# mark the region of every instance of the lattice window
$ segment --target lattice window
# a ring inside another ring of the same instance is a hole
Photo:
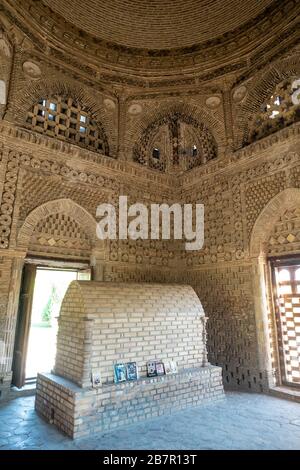
[[[300,265],[284,266],[275,268],[276,286],[277,293],[276,312],[276,317],[279,341],[279,349],[283,381],[295,385],[300,385]]]
[[[273,93],[266,102],[262,104],[260,112],[254,117],[246,143],[250,143],[266,136],[300,120],[300,79],[293,78],[285,80],[277,85]]]
[[[38,132],[46,134],[49,136],[68,141],[75,144],[109,156],[109,150],[107,140],[104,132],[100,124],[93,119],[78,103],[71,98],[67,98],[56,96],[48,99],[41,99],[27,115],[26,123],[28,127]]]

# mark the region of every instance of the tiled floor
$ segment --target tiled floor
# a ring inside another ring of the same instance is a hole
[[[34,397],[28,397],[18,398],[0,406],[0,449],[138,449],[160,450],[167,449],[300,449],[300,404],[264,395],[231,392],[226,394],[226,400],[216,405],[210,405],[187,410],[137,424],[126,428],[97,435],[92,438],[73,441],[63,435],[52,426],[46,423],[35,414],[34,407]]]

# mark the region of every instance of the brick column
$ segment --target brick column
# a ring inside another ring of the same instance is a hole
[[[92,280],[99,281],[104,281],[105,279],[105,251],[104,247],[100,247],[102,248],[97,248],[93,249],[93,250],[90,257],[90,262],[92,270]]]

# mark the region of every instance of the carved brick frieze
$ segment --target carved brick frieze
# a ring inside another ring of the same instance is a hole
[[[296,208],[292,210],[287,210],[282,214],[278,220],[274,225],[273,230],[269,238],[268,243],[268,254],[271,256],[278,256],[287,254],[292,253],[300,253],[300,208]]]
[[[42,220],[37,224],[33,232],[29,247],[28,249],[31,254],[55,255],[59,253],[66,257],[73,256],[82,257],[88,259],[91,251],[91,241],[88,234],[85,231],[73,218],[65,214],[53,214]]]
[[[11,227],[13,218],[14,204],[17,186],[17,183],[19,171],[19,160],[17,155],[11,152],[8,158],[2,197],[0,209],[0,248],[4,249],[8,248],[11,230]]]
[[[278,146],[286,141],[291,142],[293,138],[297,142],[300,135],[300,125],[297,123],[244,148],[223,156],[214,162],[211,162],[203,167],[193,170],[193,174],[186,174],[181,176],[181,182],[182,186],[191,189],[193,184],[199,184],[199,179],[203,181],[205,185],[209,181],[213,181],[213,178],[205,179],[207,177],[227,171],[229,173],[239,168],[238,164],[247,164],[250,166],[253,160],[256,168],[255,172],[264,172],[265,170],[264,166],[268,164],[264,162],[261,166],[260,161],[262,158],[262,154],[267,156],[269,160],[269,150],[273,147]],[[249,177],[253,176],[253,170],[250,170]],[[272,171],[272,164],[271,166],[268,171]],[[286,157],[290,160],[292,156]],[[298,158],[295,155],[295,160]]]

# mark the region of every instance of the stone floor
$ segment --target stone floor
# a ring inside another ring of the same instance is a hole
[[[175,413],[171,416],[161,417],[118,430],[100,434],[92,438],[73,441],[60,433],[53,426],[46,423],[34,412],[34,397],[22,397],[0,405],[0,449],[135,449],[160,450],[171,449],[300,449],[300,404],[265,395],[231,392],[226,394],[226,399],[218,404],[195,408]]]

